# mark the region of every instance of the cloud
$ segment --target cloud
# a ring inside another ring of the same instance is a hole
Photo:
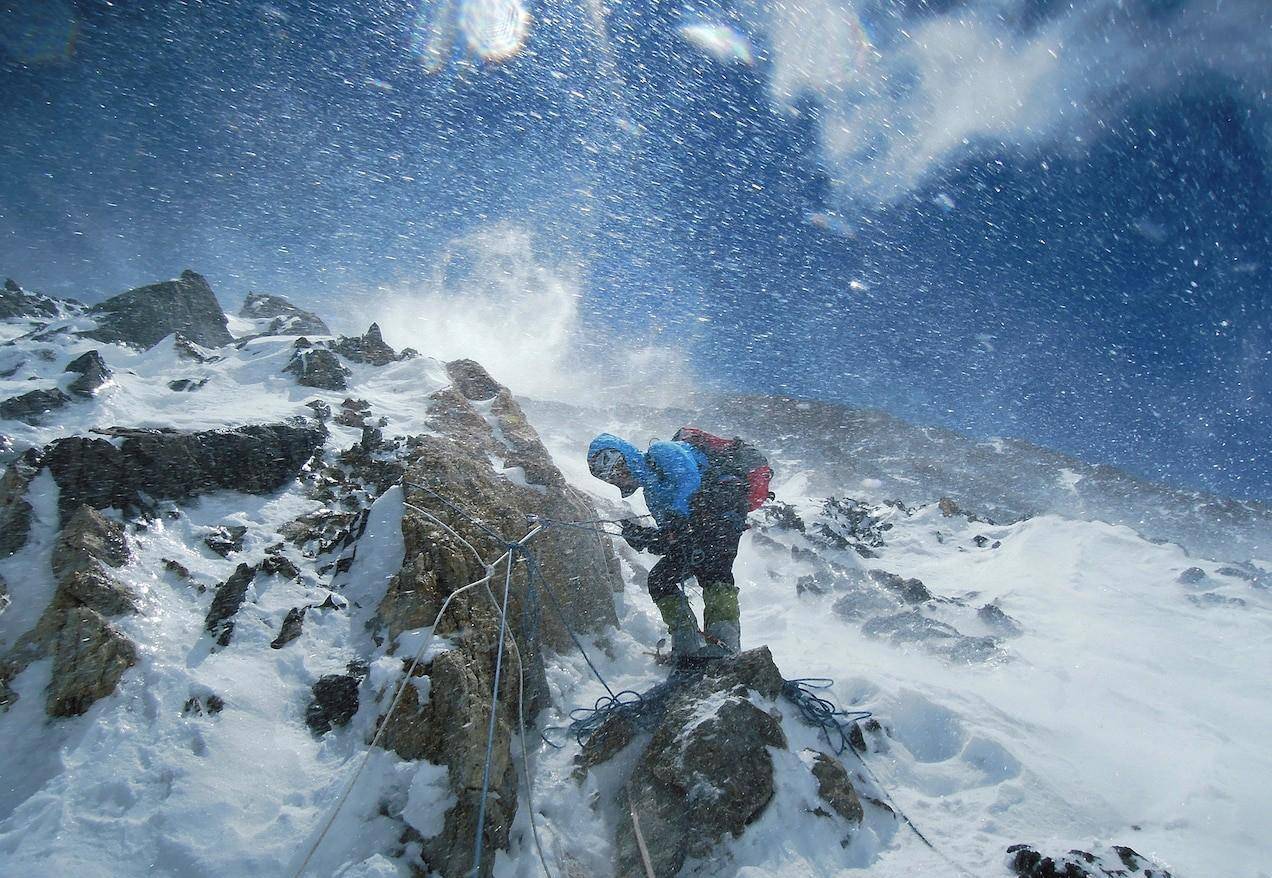
[[[1068,5],[1063,15],[1040,21],[1022,22],[1020,5],[994,0],[972,0],[941,13],[900,19],[871,4],[815,0],[757,6],[755,15],[771,46],[770,96],[778,106],[795,112],[808,97],[818,105],[823,160],[841,196],[850,201],[892,201],[923,184],[934,171],[988,141],[1013,149],[1043,142],[1078,147],[1098,134],[1099,123],[1120,110],[1129,99],[1182,86],[1201,74],[1219,74],[1235,82],[1266,115],[1267,91],[1272,85],[1272,8],[1263,0],[1195,0],[1169,9],[1132,0],[1094,0]],[[878,24],[876,40],[869,38],[862,19]]]
[[[419,283],[375,291],[368,299],[371,318],[379,322],[388,341],[395,346],[411,346],[429,356],[444,360],[466,357],[480,361],[494,377],[519,394],[542,398],[599,403],[620,400],[662,405],[682,398],[698,384],[687,355],[680,349],[639,338],[617,336],[588,319],[582,288],[583,267],[564,260],[550,262],[538,251],[531,231],[516,223],[499,223],[454,239],[441,251],[432,277]]]

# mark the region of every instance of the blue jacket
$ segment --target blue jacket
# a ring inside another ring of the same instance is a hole
[[[597,435],[589,447],[588,457],[605,448],[617,449],[624,455],[628,468],[643,490],[646,503],[659,528],[676,523],[677,518],[686,519],[691,515],[690,500],[701,485],[703,472],[708,464],[705,454],[683,442],[654,441],[646,453],[641,453],[630,443],[608,433]]]

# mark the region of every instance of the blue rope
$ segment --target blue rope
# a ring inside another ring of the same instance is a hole
[[[833,686],[833,680],[826,678],[799,678],[791,680],[785,680],[782,687],[782,695],[799,709],[801,716],[807,723],[820,727],[828,745],[834,748],[836,755],[841,755],[851,747],[851,733],[855,724],[873,716],[870,711],[846,711],[841,709],[830,699],[817,694]]]

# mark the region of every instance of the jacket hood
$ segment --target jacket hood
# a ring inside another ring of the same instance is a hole
[[[648,469],[644,456],[637,448],[627,441],[608,433],[602,433],[595,437],[590,444],[587,455],[589,459],[598,451],[606,449],[614,449],[619,451],[623,456],[628,468],[638,483],[644,484],[648,477]],[[623,492],[624,497],[629,496],[635,489]]]

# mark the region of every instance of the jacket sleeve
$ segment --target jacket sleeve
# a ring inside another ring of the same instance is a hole
[[[655,442],[650,447],[646,456],[654,475],[661,482],[657,487],[658,494],[667,498],[667,511],[676,515],[687,517],[691,514],[690,500],[701,484],[701,477],[696,460],[679,444],[667,442]]]

